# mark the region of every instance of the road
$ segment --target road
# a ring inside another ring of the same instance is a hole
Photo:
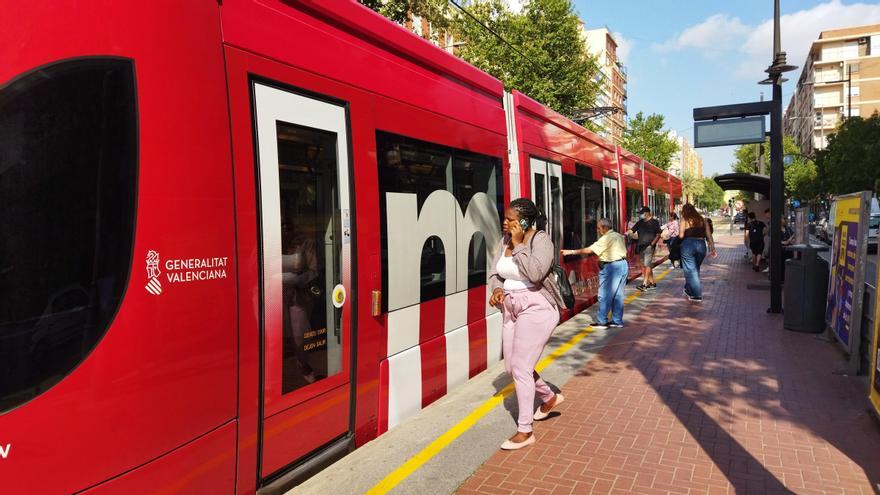
[[[877,267],[880,256],[876,253],[868,255],[865,277],[865,282],[875,289],[877,284]],[[715,217],[713,221],[719,233],[728,233],[730,228],[730,224],[727,218],[719,218]],[[828,245],[811,234],[810,239],[811,244],[826,246]],[[830,263],[830,251],[819,252],[819,256]],[[734,225],[734,232],[742,233],[742,225]]]

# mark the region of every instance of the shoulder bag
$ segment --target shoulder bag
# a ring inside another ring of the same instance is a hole
[[[567,309],[573,309],[575,304],[575,298],[571,286],[563,268],[559,265],[557,256],[554,256],[548,275],[553,273],[557,289]],[[535,233],[530,240],[530,251],[534,241]]]

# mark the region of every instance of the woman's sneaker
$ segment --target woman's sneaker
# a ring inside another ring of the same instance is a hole
[[[636,289],[642,292],[646,292],[648,290],[648,286],[644,284],[642,284],[638,286],[637,285]]]
[[[656,289],[657,286],[656,283],[651,283],[653,284],[649,284],[646,286],[648,290],[652,289]]]

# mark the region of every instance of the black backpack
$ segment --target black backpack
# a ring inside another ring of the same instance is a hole
[[[557,289],[567,309],[574,309],[575,303],[575,298],[571,286],[563,268],[558,264],[558,256],[554,257],[548,276],[551,272],[555,276]],[[532,236],[530,243],[530,250],[531,250],[535,235]]]

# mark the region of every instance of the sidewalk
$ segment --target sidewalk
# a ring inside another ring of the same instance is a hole
[[[457,490],[461,494],[701,493],[874,493],[880,481],[880,426],[865,412],[867,388],[864,379],[831,374],[845,362],[837,347],[812,335],[784,331],[781,315],[766,315],[770,294],[764,290],[746,290],[747,284],[765,281],[765,275],[752,272],[742,258],[741,236],[719,237],[719,258],[703,264],[704,303],[687,303],[682,294],[682,274],[677,270],[660,283],[658,293],[648,309],[626,321],[626,327],[561,388],[568,399],[559,408],[561,415],[536,424],[537,444],[518,452],[496,452]]]

